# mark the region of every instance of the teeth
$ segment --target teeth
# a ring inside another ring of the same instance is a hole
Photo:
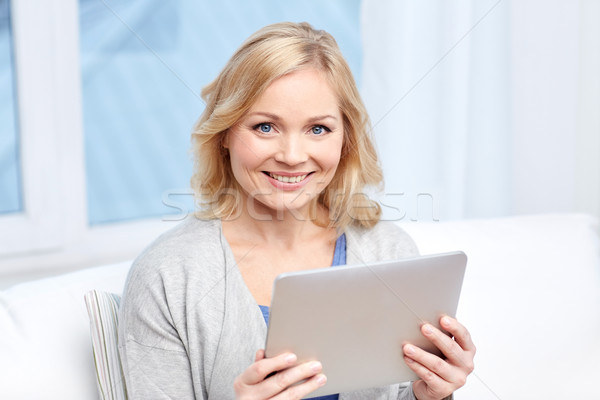
[[[288,183],[296,183],[300,182],[305,179],[307,175],[295,176],[282,176],[271,173],[269,173],[270,176],[275,179],[281,182]]]

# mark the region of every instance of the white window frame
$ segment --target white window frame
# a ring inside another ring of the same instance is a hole
[[[90,227],[87,214],[79,34],[79,9],[77,0],[14,0],[10,3],[15,61],[22,189],[23,188],[23,212],[0,216],[0,278],[17,274],[53,273],[107,263],[132,259],[152,240],[177,222],[155,219]]]
[[[10,275],[39,273],[52,274],[67,270],[132,259],[158,235],[178,222],[161,218],[89,227],[87,211],[83,130],[80,54],[79,37],[79,9],[77,0],[12,0],[11,5],[17,88],[21,173],[24,207],[24,212],[0,216],[0,281]],[[599,137],[600,83],[594,66],[600,65],[599,38],[596,21],[600,13],[600,7],[586,3],[580,10],[582,21],[582,65],[589,65],[580,74],[581,104],[579,119],[580,127],[577,149],[578,159],[584,160],[577,167],[578,210],[600,216],[600,141]]]
[[[20,148],[21,174],[23,197],[23,212],[4,216],[0,221],[3,227],[0,234],[0,252],[4,255],[55,248],[64,242],[63,234],[59,228],[62,215],[60,202],[61,192],[59,175],[60,143],[58,142],[61,118],[57,113],[62,99],[53,100],[54,93],[61,71],[57,66],[59,40],[62,32],[56,32],[59,25],[55,19],[54,5],[52,1],[14,1],[10,3],[14,46],[18,120]],[[62,50],[68,52],[69,43],[63,43]],[[69,16],[66,12],[62,19],[68,20]],[[74,111],[75,118],[81,113]],[[68,24],[64,24],[62,28],[68,28]],[[27,28],[36,25],[36,29]]]

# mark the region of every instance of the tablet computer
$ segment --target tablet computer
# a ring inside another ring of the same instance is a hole
[[[403,359],[402,344],[410,342],[433,353],[440,354],[420,333],[420,327],[425,321],[439,328],[439,318],[443,314],[455,317],[467,259],[463,252],[453,252],[356,266],[343,266],[280,274],[274,282],[266,346],[266,357],[272,357],[287,351],[298,355],[298,363],[316,359],[322,363],[327,383],[309,396],[312,397],[382,386],[418,379],[406,365]]]

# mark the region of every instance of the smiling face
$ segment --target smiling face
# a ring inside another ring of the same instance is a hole
[[[312,67],[293,72],[275,80],[263,93],[236,125],[229,129],[223,144],[229,151],[233,175],[244,191],[243,195],[249,210],[261,215],[292,211],[307,216],[309,206],[332,180],[339,162],[344,138],[344,126],[336,94],[322,72]]]

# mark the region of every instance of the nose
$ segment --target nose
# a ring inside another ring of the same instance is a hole
[[[282,135],[279,142],[279,147],[275,157],[276,161],[290,165],[298,165],[308,160],[307,144],[303,139],[303,135],[297,135],[293,134],[291,135]]]

